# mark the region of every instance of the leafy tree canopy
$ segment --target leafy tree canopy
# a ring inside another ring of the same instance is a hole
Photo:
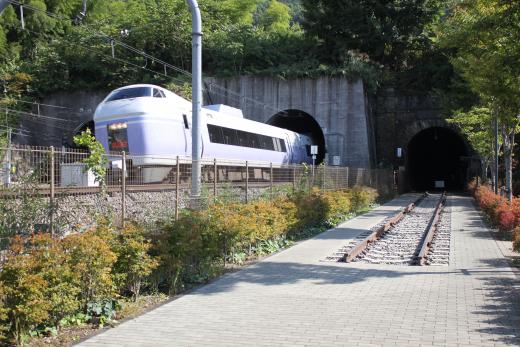
[[[323,58],[336,63],[343,61],[348,51],[357,51],[368,55],[370,59],[393,69],[399,69],[407,66],[415,53],[423,50],[424,46],[429,44],[431,32],[429,29],[432,23],[439,15],[440,1],[425,0],[302,0],[304,15],[303,25],[309,34],[318,38]]]
[[[4,51],[5,62],[9,57],[17,57],[20,69],[32,75],[36,92],[43,93],[58,89],[83,89],[102,88],[107,89],[139,81],[166,84],[177,83],[180,87],[190,80],[188,76],[168,68],[164,77],[164,67],[154,59],[146,58],[121,46],[127,44],[186,71],[191,71],[191,17],[185,0],[88,0],[87,16],[79,20],[83,0],[30,0],[24,14],[26,29],[22,31],[18,8],[9,6],[0,17],[2,24],[0,34],[0,52]],[[284,77],[331,73],[365,78],[370,86],[374,84],[376,73],[374,68],[367,60],[351,55],[340,64],[325,64],[318,58],[315,40],[305,34],[296,19],[301,13],[298,0],[199,0],[203,20],[203,71],[207,75],[268,74]],[[113,58],[110,37],[115,39]],[[44,11],[52,12],[53,16],[48,16]]]

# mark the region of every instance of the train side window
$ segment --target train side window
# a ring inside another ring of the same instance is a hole
[[[263,148],[261,147],[260,146],[260,141],[259,137],[262,136],[254,133],[248,133],[248,137],[249,141],[248,140],[249,146],[247,147],[256,148]]]
[[[260,135],[261,141],[261,148],[267,150],[274,150],[274,145],[271,137],[263,135]]]
[[[225,143],[223,134],[222,133],[222,129],[221,127],[209,124],[207,126],[210,139],[211,142],[216,143]]]
[[[226,144],[231,145],[238,145],[237,133],[235,129],[226,128],[222,128],[223,136]]]
[[[189,129],[189,125],[188,122],[187,117],[184,113],[183,116],[184,125],[185,129]]]
[[[281,147],[281,151],[283,152],[287,152],[286,143],[285,145],[285,140],[281,139],[280,141]]]
[[[272,138],[273,148],[274,151],[279,151],[279,143],[277,138]]]
[[[243,147],[247,147],[249,145],[247,144],[248,138],[248,133],[243,131],[238,130],[236,131],[237,135],[238,145]]]

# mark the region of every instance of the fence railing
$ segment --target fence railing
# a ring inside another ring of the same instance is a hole
[[[177,219],[181,210],[191,204],[191,158],[176,156],[141,156],[122,153],[106,155],[109,163],[104,180],[106,185],[104,190],[92,172],[88,171],[84,160],[90,155],[86,151],[66,148],[15,146],[8,148],[0,148],[1,161],[0,178],[2,185],[0,196],[6,199],[19,199],[23,196],[31,195],[46,201],[48,214],[40,217],[41,223],[53,232],[71,229],[71,225],[87,225],[92,222],[92,215],[111,212],[121,224],[129,218],[150,224],[165,215],[172,215]],[[371,170],[364,168],[340,167],[333,166],[283,165],[265,162],[241,161],[215,158],[202,160],[202,190],[199,203],[205,204],[217,199],[245,202],[261,197],[269,199],[298,190],[308,190],[315,187],[325,190],[335,190],[364,185],[377,189],[380,195],[391,196],[395,192],[393,171],[389,170]]]

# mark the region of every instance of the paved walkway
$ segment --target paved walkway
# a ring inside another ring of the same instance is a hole
[[[452,211],[452,234],[450,266],[420,267],[319,262],[327,255],[335,251],[349,240],[415,199],[415,195],[405,195],[373,211],[245,269],[229,275],[133,320],[127,322],[83,342],[82,346],[350,346],[479,346],[520,345],[520,318],[519,281],[505,260],[498,246],[482,223],[480,214],[474,209],[470,198],[455,196],[448,198]]]

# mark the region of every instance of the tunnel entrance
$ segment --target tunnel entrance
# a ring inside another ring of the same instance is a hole
[[[72,132],[72,134],[65,135],[62,140],[62,145],[73,148],[74,148],[78,147],[74,144],[73,137],[80,134],[88,129],[90,129],[91,133],[95,136],[95,124],[93,120],[89,120],[85,122],[84,122],[75,128]]]
[[[300,110],[290,109],[278,113],[271,117],[267,122],[267,124],[293,131],[311,137],[313,144],[318,146],[318,154],[316,160],[316,164],[319,164],[323,162],[326,153],[325,138],[322,129],[316,120],[309,114]]]
[[[464,159],[468,154],[466,145],[462,138],[454,131],[447,128],[437,127],[433,127],[422,131],[415,135],[409,143],[407,147],[406,169],[409,182],[411,189],[417,191],[432,190],[436,189],[435,181],[444,181],[445,190],[464,190],[466,182],[467,163]]]

